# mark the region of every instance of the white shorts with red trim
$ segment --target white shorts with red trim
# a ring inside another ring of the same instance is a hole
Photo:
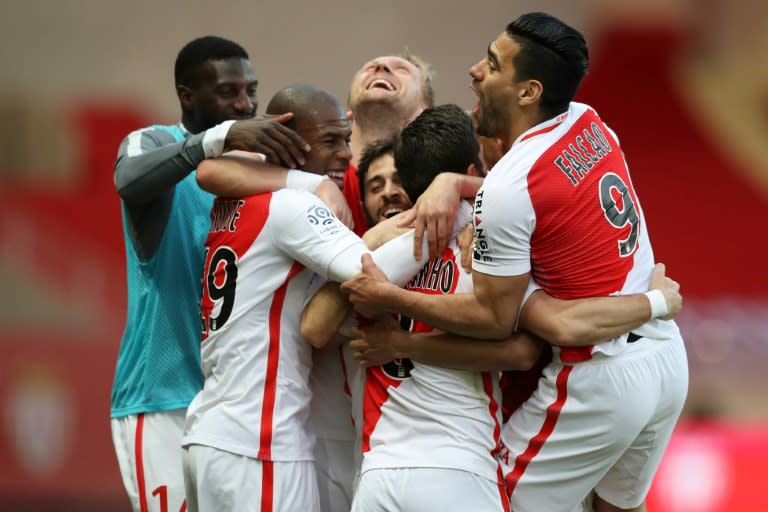
[[[620,356],[609,357],[598,354],[590,360],[574,364],[564,364],[557,358],[545,369],[536,391],[509,419],[502,432],[503,449],[500,456],[512,508],[517,512],[542,511],[569,512],[586,498],[593,488],[602,499],[620,508],[632,508],[642,504],[685,401],[688,385],[687,357],[682,339],[678,338],[662,341],[643,338],[629,346]]]
[[[407,511],[412,512],[459,511],[486,512],[510,512],[509,503],[500,474],[496,482],[467,471],[444,468],[394,468],[390,469],[371,469],[364,472],[360,478],[353,502],[352,512]]]
[[[170,411],[131,415],[111,420],[112,436],[123,482],[135,512],[182,512],[186,510],[185,492],[181,460],[182,454],[181,441],[184,429],[186,409],[179,409]]]
[[[320,507],[314,461],[277,462],[263,461],[201,445],[192,444],[183,449],[184,478],[188,497],[189,512],[218,512],[239,511],[280,512],[296,511],[319,512]]]

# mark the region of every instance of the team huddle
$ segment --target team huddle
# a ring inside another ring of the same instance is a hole
[[[114,181],[122,199],[128,276],[128,314],[112,392],[111,430],[123,480],[135,511],[516,511],[645,510],[644,499],[686,399],[688,374],[684,344],[673,318],[682,305],[679,286],[655,263],[642,210],[618,138],[591,106],[572,101],[589,63],[583,35],[549,14],[529,13],[511,22],[469,72],[478,102],[469,114],[454,104],[435,105],[429,67],[412,53],[374,58],[353,76],[347,106],[321,87],[301,83],[279,90],[257,118],[257,79],[243,47],[212,35],[189,42],[176,57],[175,82],[183,117],[177,126],[154,125],[129,134],[120,146]]]

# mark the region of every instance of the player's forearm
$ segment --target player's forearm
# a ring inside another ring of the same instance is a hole
[[[446,295],[433,295],[404,290],[392,287],[387,292],[382,302],[388,305],[389,312],[398,313],[419,320],[438,329],[452,333],[475,338],[503,339],[511,335],[514,324],[514,319],[502,319],[494,309],[482,304],[473,293]]]
[[[345,319],[351,310],[351,306],[345,296],[340,292],[338,283],[328,282],[315,295],[306,306],[301,316],[301,335],[317,348],[324,346],[332,340]]]
[[[626,333],[648,321],[651,316],[651,308],[647,297],[642,294],[624,296],[600,297],[563,301],[552,298],[540,290],[533,294],[524,306],[519,319],[519,327],[531,332],[555,345],[562,346],[583,346],[609,340]]]
[[[148,202],[186,177],[205,157],[201,146],[197,147],[193,144],[185,147],[186,142],[167,145],[135,156],[122,155],[115,164],[115,185],[120,195],[127,203]]]
[[[239,153],[230,153],[219,157],[206,160],[198,166],[196,176],[198,184],[201,188],[219,197],[239,197],[275,191],[286,187],[288,173],[287,169],[257,160]]]
[[[503,340],[477,340],[446,333],[439,334],[415,334],[410,336],[409,343],[397,348],[401,355],[422,363],[447,368],[476,371],[492,371],[527,370],[535,364],[541,351],[541,344],[527,334],[519,333]]]
[[[466,175],[457,175],[458,177],[457,190],[461,198],[467,198],[473,200],[483,183],[483,178]]]

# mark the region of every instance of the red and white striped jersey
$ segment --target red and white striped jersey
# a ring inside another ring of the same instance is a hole
[[[481,273],[500,276],[513,276],[530,272],[537,284],[552,296],[563,299],[646,292],[654,259],[643,214],[617,137],[588,105],[573,102],[567,112],[533,127],[520,136],[487,176],[475,200],[476,241],[472,268]],[[625,336],[593,348],[608,354],[620,352],[627,341]],[[644,327],[651,329],[676,329],[673,324],[653,320]]]
[[[498,376],[497,372],[476,372],[447,369],[402,359],[383,366],[367,369],[364,387],[363,406],[363,471],[376,468],[427,467],[457,469],[471,472],[494,481],[498,479],[498,466],[495,456],[499,447],[501,421]],[[461,268],[459,250],[454,241],[441,257],[430,260],[408,284],[406,289],[432,294],[472,293],[472,277]],[[401,325],[412,332],[429,332],[433,328],[420,322],[402,317]]]
[[[183,445],[200,444],[267,461],[288,461],[311,460],[314,435],[308,425],[310,394],[308,379],[312,359],[311,347],[300,335],[300,316],[308,297],[310,281],[314,272],[326,277],[333,258],[358,245],[360,255],[367,250],[361,240],[344,226],[319,199],[309,193],[291,190],[282,191],[236,199],[216,199],[211,215],[211,229],[207,240],[201,306],[203,326],[202,368],[205,379],[204,387],[189,406]]]

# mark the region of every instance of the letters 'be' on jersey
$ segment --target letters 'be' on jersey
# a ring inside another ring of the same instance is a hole
[[[495,458],[499,445],[501,422],[498,376],[495,372],[476,372],[447,369],[403,359],[367,370],[363,400],[363,471],[375,468],[422,467],[438,467],[468,471],[494,481],[498,475],[498,465]],[[441,257],[430,260],[408,285],[407,289],[430,294],[472,293],[472,277],[461,268],[459,250],[454,242]],[[430,332],[432,327],[402,316],[401,323],[404,328],[414,332]]]
[[[476,243],[473,258],[473,269],[486,274],[502,276],[520,275],[530,271],[534,280],[549,294],[562,299],[645,292],[654,261],[644,218],[618,139],[590,106],[573,102],[567,112],[534,127],[520,136],[509,151],[490,172],[476,197],[475,212]],[[588,349],[611,354],[619,353],[626,344],[626,336]],[[677,329],[671,322],[649,321],[643,328],[656,337],[665,337],[659,330]]]

